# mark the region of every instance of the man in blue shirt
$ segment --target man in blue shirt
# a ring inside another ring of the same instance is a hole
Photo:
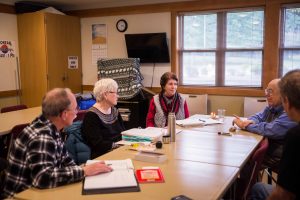
[[[284,110],[281,100],[280,91],[278,85],[279,79],[273,79],[268,85],[265,91],[266,99],[267,97],[268,106],[261,112],[257,113],[245,120],[243,120],[237,117],[233,121],[237,126],[250,132],[256,133],[268,138],[269,142],[269,147],[264,159],[263,164],[264,167],[269,167],[273,169],[278,169],[278,165],[281,158],[283,146],[286,135],[287,130],[297,125],[295,122],[291,121]]]
[[[300,145],[299,147],[300,139],[300,74],[300,70],[298,69],[289,72],[283,77],[279,84],[281,94],[284,108],[288,115],[291,119],[298,123],[298,125],[292,129],[288,130],[285,144],[280,164],[276,188],[266,184],[260,183],[255,184],[252,189],[251,196],[251,200],[264,200],[268,197],[269,200],[281,199],[288,200],[296,199],[300,199],[300,181],[299,183],[300,175],[299,171],[300,167]]]

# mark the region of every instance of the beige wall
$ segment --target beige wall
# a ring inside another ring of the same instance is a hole
[[[215,112],[216,112],[218,111],[216,110],[221,108],[226,110],[226,115],[231,115],[235,114],[241,116],[245,115],[244,114],[243,108],[244,109],[243,105],[244,97],[230,96],[225,96],[209,95],[208,98],[208,113]]]
[[[16,76],[17,74],[17,63],[16,58],[0,58],[0,91],[5,91],[14,90],[18,89],[18,84]],[[0,40],[10,40],[14,42],[15,46],[15,53],[17,57],[18,55],[18,44],[17,23],[17,18],[15,14],[12,14],[0,13],[0,25],[1,29],[0,34]],[[0,98],[0,107],[17,104],[19,100],[17,97],[12,97],[8,98]],[[30,51],[30,46],[29,49]]]
[[[139,14],[135,15],[115,16],[100,17],[90,18],[82,18],[81,21],[82,53],[83,77],[83,85],[93,85],[97,80],[97,66],[92,64],[91,45],[92,47],[92,37],[91,30],[92,24],[106,24],[107,28],[107,38],[108,58],[126,58],[127,54],[125,41],[124,34],[139,33],[143,33],[166,32],[169,44],[169,50],[170,48],[171,17],[171,13],[157,13],[153,14]],[[162,74],[167,71],[171,71],[170,64],[171,63],[165,64],[158,63],[155,67],[154,72],[153,87],[159,87],[159,79]],[[141,64],[141,71],[145,79],[144,78],[143,84],[147,87],[151,86],[151,82],[153,73],[153,64]],[[128,24],[128,28],[125,33],[121,33],[117,31],[116,26],[116,22],[120,19],[125,19]]]

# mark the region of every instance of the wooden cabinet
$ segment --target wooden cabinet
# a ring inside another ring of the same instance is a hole
[[[21,14],[17,16],[18,24],[19,50],[20,82],[21,80],[21,103],[31,107],[41,105],[42,98],[47,91],[56,87],[68,87],[75,93],[82,92],[82,78],[81,49],[80,21],[77,17],[40,12],[36,12],[32,13]],[[78,69],[68,69],[68,56],[76,56],[78,59]]]

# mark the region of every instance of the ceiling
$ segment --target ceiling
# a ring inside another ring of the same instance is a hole
[[[35,2],[52,6],[63,11],[72,10],[80,10],[97,8],[116,7],[126,6],[141,5],[151,4],[164,3],[175,2],[192,1],[190,0],[31,0],[28,2]],[[21,0],[0,0],[0,3],[4,4],[13,5],[16,3],[14,2],[18,2]]]

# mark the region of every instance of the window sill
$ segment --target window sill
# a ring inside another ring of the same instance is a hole
[[[233,96],[237,96],[260,97],[264,97],[264,90],[260,88],[243,88],[223,87],[195,87],[179,86],[178,88],[178,92],[180,93],[193,94],[203,94],[216,95]],[[157,93],[159,93],[161,89],[160,87],[155,87],[151,88],[147,88]]]

